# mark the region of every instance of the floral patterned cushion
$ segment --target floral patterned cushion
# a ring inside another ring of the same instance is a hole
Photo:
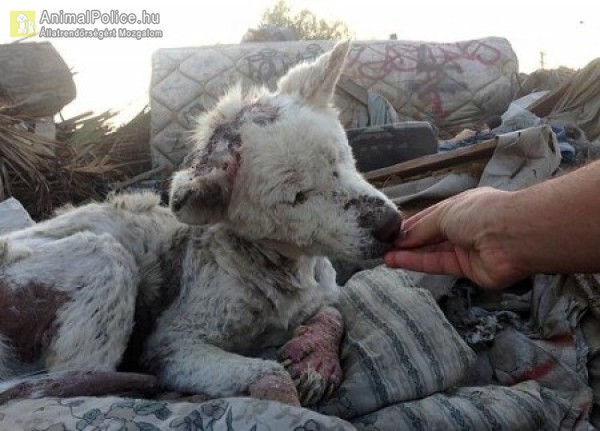
[[[208,401],[198,404],[179,402],[154,401],[111,397],[96,398],[92,397],[79,397],[77,398],[46,398],[35,400],[15,400],[0,407],[0,429],[8,431],[95,431],[99,430],[132,431],[150,431],[169,430],[180,431],[223,430],[234,431],[238,430],[249,431],[285,430],[302,431],[330,430],[339,431],[354,430],[353,426],[340,419],[324,416],[306,409],[288,406],[280,403],[246,398],[227,398]]]

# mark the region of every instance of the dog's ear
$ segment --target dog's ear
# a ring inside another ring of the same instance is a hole
[[[226,216],[228,206],[234,181],[240,162],[241,138],[238,131],[230,123],[216,127],[204,143],[187,156],[182,165],[182,169],[175,174],[171,182],[170,201],[170,208],[181,222],[194,225],[213,223],[224,220]]]
[[[341,74],[350,45],[350,41],[345,41],[339,43],[330,51],[317,58],[314,62],[297,65],[281,78],[278,84],[279,93],[297,95],[318,106],[325,106],[329,104],[332,99],[337,82]]]

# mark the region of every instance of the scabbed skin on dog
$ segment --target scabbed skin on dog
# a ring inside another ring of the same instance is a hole
[[[393,203],[360,176],[331,100],[349,48],[345,41],[310,64],[298,65],[280,80],[277,92],[232,90],[217,106],[200,120],[191,151],[172,181],[170,209],[161,207],[157,196],[150,194],[124,195],[64,212],[36,226],[0,237],[0,379],[7,379],[36,370],[112,371],[133,359],[157,376],[162,386],[177,391],[218,397],[244,394],[296,404],[311,404],[328,395],[340,383],[339,345],[343,331],[341,316],[333,306],[337,290],[333,268],[323,256],[348,259],[370,258],[382,255],[399,228],[400,216]],[[280,346],[278,361],[260,358],[264,351]]]

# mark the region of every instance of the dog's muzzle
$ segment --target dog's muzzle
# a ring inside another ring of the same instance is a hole
[[[402,222],[401,214],[393,208],[386,207],[385,211],[379,218],[377,222],[371,231],[374,238],[380,242],[385,243],[393,243],[397,236],[400,230]]]

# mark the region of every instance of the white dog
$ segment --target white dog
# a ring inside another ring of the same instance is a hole
[[[18,23],[18,33],[21,34],[26,34],[27,32],[27,25],[28,19],[26,15],[22,13],[21,13],[17,16],[16,20]]]
[[[170,210],[159,206],[159,199],[151,194],[115,196],[107,202],[66,210],[53,219],[0,238],[0,377],[7,378],[33,370],[113,370],[131,359],[138,360],[171,390],[221,396],[241,394],[293,403],[311,404],[327,395],[340,382],[339,345],[343,331],[340,313],[329,305],[336,292],[333,268],[323,256],[352,259],[380,256],[398,231],[401,218],[393,203],[360,176],[335,110],[330,103],[350,45],[343,42],[311,64],[298,65],[280,80],[276,93],[261,90],[245,96],[236,88],[201,120],[194,140],[196,145],[172,180]],[[258,357],[268,348],[281,346],[279,362]]]

